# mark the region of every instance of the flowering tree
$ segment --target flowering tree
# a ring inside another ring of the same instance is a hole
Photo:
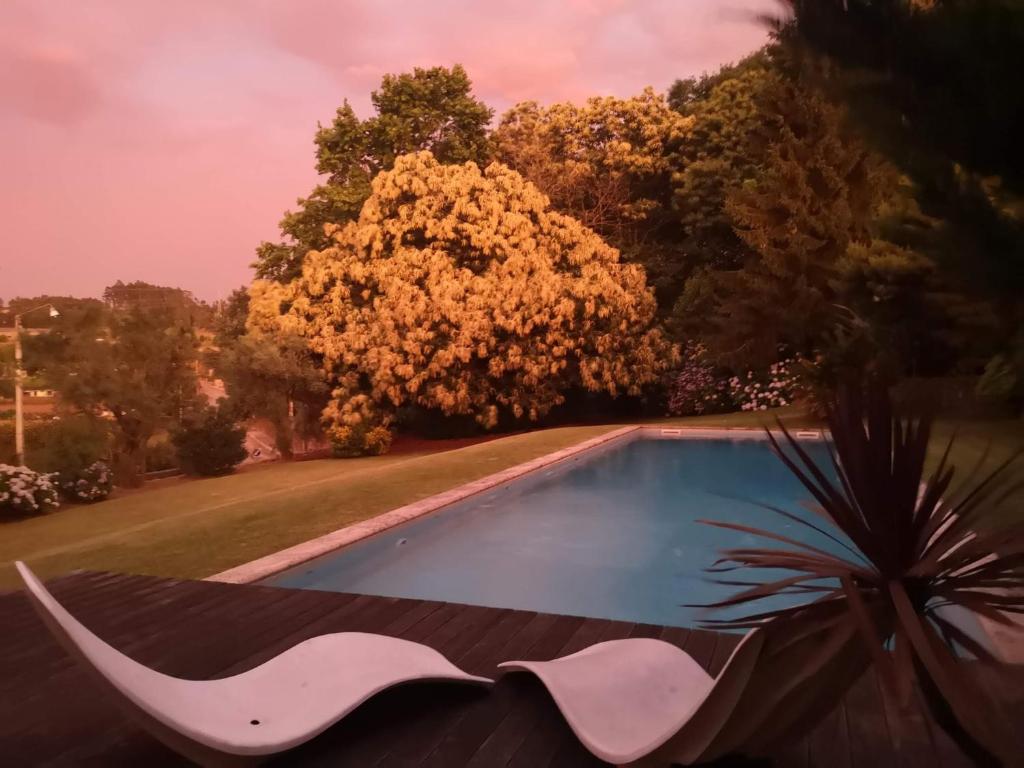
[[[496,425],[500,410],[535,420],[563,401],[562,391],[578,384],[591,391],[637,394],[643,385],[655,381],[675,361],[675,350],[654,326],[655,303],[640,267],[620,264],[618,252],[573,218],[549,210],[547,198],[517,173],[497,163],[482,171],[473,163],[441,166],[428,151],[397,158],[393,170],[378,174],[358,220],[333,230],[334,246],[307,255],[300,278],[288,284],[259,280],[251,287],[250,328],[255,331],[300,333],[323,362],[334,388],[325,416],[336,427],[390,423],[396,409],[406,403],[474,417],[487,428]]]

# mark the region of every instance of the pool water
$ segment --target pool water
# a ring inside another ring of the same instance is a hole
[[[772,504],[821,523],[821,519],[800,506],[809,495],[771,452],[766,440],[668,440],[640,439],[621,441],[522,478],[301,565],[267,581],[282,586],[426,599],[677,626],[692,626],[709,613],[681,604],[710,602],[733,594],[737,588],[713,584],[704,572],[724,547],[781,546],[754,536],[698,524],[700,518],[739,523],[783,533],[837,554],[850,554],[833,541],[755,504]],[[824,444],[808,442],[807,449],[815,458],[828,461]],[[782,597],[761,602],[766,608],[793,604],[797,598]],[[749,608],[716,613],[717,618],[749,612]],[[740,578],[765,575],[747,571]]]

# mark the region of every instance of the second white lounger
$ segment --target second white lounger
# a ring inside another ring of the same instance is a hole
[[[532,672],[544,683],[576,736],[596,756],[615,765],[689,765],[736,753],[756,754],[806,728],[831,711],[851,683],[863,673],[869,658],[852,617],[841,616],[820,625],[812,621],[770,622],[747,634],[736,647],[720,673],[714,679],[684,650],[659,640],[638,638],[599,643],[575,654],[550,661],[510,661],[499,667]]]

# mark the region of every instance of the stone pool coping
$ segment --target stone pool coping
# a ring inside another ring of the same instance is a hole
[[[443,492],[350,525],[329,533],[208,577],[204,580],[240,584],[256,582],[335,550],[493,488],[535,471],[644,429],[637,425],[630,425],[514,466]]]

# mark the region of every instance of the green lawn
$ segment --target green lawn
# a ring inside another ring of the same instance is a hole
[[[612,430],[616,425],[553,429],[512,436],[448,452],[268,465],[226,477],[182,482],[132,493],[90,506],[70,506],[47,516],[0,524],[0,588],[16,584],[11,561],[23,558],[45,576],[80,568],[122,571],[180,577],[204,577],[358,521]],[[995,455],[1004,455],[1015,445],[1024,444],[1024,422],[979,422],[961,425],[956,460],[962,467],[972,466],[991,441]],[[650,424],[700,426],[756,426],[769,420],[762,414],[731,414],[723,416],[655,420]],[[799,426],[810,423],[798,413],[783,413],[787,425]],[[949,425],[940,431],[949,435]]]

